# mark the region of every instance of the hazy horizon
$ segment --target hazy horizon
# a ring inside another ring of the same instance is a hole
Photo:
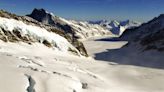
[[[128,19],[137,21],[141,22],[145,22],[163,13],[164,9],[164,6],[162,5],[164,1],[160,0],[100,0],[102,1],[98,0],[48,0],[44,1],[40,0],[25,0],[27,1],[17,0],[8,1],[6,0],[0,0],[0,8],[7,11],[20,15],[25,15],[31,13],[34,8],[41,8],[45,9],[49,12],[51,12],[58,16],[60,16],[68,19],[83,20],[94,20],[92,21],[99,20],[126,20]]]

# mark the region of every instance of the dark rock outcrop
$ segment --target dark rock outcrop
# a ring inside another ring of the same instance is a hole
[[[58,16],[52,15],[52,14],[47,12],[46,10],[42,9],[37,9],[35,8],[32,12],[31,14],[27,15],[27,16],[32,18],[44,24],[54,26],[52,27],[56,27],[60,29],[66,33],[70,33],[73,34],[74,33],[72,28],[68,25],[60,20]]]

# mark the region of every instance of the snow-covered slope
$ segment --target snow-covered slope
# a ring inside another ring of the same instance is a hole
[[[72,28],[76,30],[76,36],[83,38],[83,39],[86,38],[98,36],[103,36],[104,35],[111,34],[110,31],[104,28],[99,25],[95,24],[89,24],[88,22],[78,21],[70,20],[66,20],[62,18],[59,18],[62,20],[66,22],[67,24],[72,26]]]
[[[9,26],[9,27],[6,28],[13,27],[12,28],[14,29],[13,32],[12,32],[5,28],[2,29],[1,40],[6,41],[14,42],[19,41],[28,42],[26,43],[32,44],[30,43],[39,41],[41,43],[45,44],[47,46],[52,47],[54,46],[53,42],[51,42],[47,41],[47,39],[45,40],[40,37],[36,39],[33,39],[33,37],[28,37],[32,35],[29,35],[28,32],[25,36],[21,36],[23,35],[19,32],[22,30],[23,30],[23,33],[26,28],[32,30],[29,32],[31,33],[35,33],[39,30],[41,29],[42,32],[43,29],[46,30],[46,34],[42,33],[41,36],[45,35],[44,36],[48,34],[51,37],[48,37],[49,40],[49,38],[53,39],[52,38],[54,39],[56,37],[52,37],[51,38],[52,34],[56,34],[61,36],[77,49],[80,53],[80,54],[84,56],[88,56],[84,46],[82,43],[83,42],[78,41],[75,37],[68,34],[54,26],[44,24],[33,19],[29,17],[25,16],[20,16],[13,14],[10,13],[6,11],[2,10],[0,10],[0,17],[5,18],[7,19],[5,21],[9,24],[6,24],[2,22],[4,26],[5,25]],[[73,51],[75,54],[76,50],[74,50],[70,48],[69,47],[69,51]],[[11,22],[11,24],[13,24],[15,25],[10,27],[11,26],[10,25],[9,23]],[[21,29],[21,28],[25,26],[23,25],[26,25],[25,28]],[[21,25],[14,24],[16,23],[20,24]],[[8,21],[8,20],[12,20],[12,21]],[[57,46],[56,43],[55,46]],[[31,28],[34,27],[33,29]],[[43,39],[43,43],[42,41]],[[27,27],[28,25],[28,28]]]
[[[4,41],[13,41],[11,42],[17,41],[21,41],[21,39],[24,43],[25,41],[30,42],[37,42],[42,43],[49,47],[51,47],[57,50],[59,50],[63,52],[68,52],[70,50],[77,52],[77,54],[79,54],[78,50],[71,45],[66,39],[52,32],[48,32],[46,29],[35,26],[29,25],[26,24],[21,21],[18,21],[14,19],[9,19],[0,17],[0,33],[1,37],[0,39]]]
[[[59,51],[55,51],[41,44],[35,43],[34,45],[30,45],[23,43],[7,43],[0,41],[0,73],[1,71],[0,80],[0,92],[155,92],[164,92],[164,70],[155,69],[125,65],[114,63],[100,61],[96,61],[90,58],[80,57],[68,54],[69,53],[62,53]],[[102,49],[112,49],[112,47],[117,48],[121,47],[120,43],[115,44],[108,42],[100,42],[96,41],[96,43],[85,45],[95,51],[99,50],[103,48],[99,45],[106,46]],[[92,48],[98,47],[96,50]],[[104,57],[107,58],[109,57]]]
[[[136,27],[140,25],[140,23],[128,20],[124,21],[117,21],[115,20],[111,21],[103,20],[101,21],[95,21],[97,22],[90,21],[90,23],[94,24],[98,24],[106,28],[114,34],[119,35],[119,36],[123,34],[122,33],[127,29],[130,29]]]
[[[45,24],[49,24],[53,26],[57,27],[63,30],[67,33],[69,33],[76,37],[80,39],[84,39],[90,37],[97,36],[101,36],[111,34],[111,32],[105,28],[99,25],[95,24],[90,24],[87,22],[78,21],[72,20],[67,20],[63,18],[53,15],[55,14],[49,13],[43,9],[34,9],[32,13],[30,15],[26,15],[34,19],[36,19],[36,20]]]
[[[7,43],[0,41],[0,72],[1,72],[0,79],[1,83],[0,84],[0,91],[3,92],[12,92],[10,91],[17,92],[66,92],[108,92],[109,89],[108,86],[109,85],[107,81],[99,75],[91,71],[86,68],[89,64],[91,66],[87,68],[91,68],[92,64],[94,64],[93,59],[75,56],[67,53],[64,53],[59,51],[55,51],[41,44],[35,43],[34,45],[30,45],[23,43]],[[98,65],[100,64],[95,64]]]

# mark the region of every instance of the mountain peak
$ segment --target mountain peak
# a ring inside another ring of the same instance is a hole
[[[38,9],[39,8],[33,8],[35,9],[32,11],[37,11],[46,12],[46,10],[42,8]]]
[[[44,15],[48,14],[46,10],[42,8],[40,9],[35,8],[30,15],[35,15],[36,14],[41,15],[39,14]]]
[[[37,21],[47,24],[54,22],[52,20],[52,18],[54,15],[48,12],[44,9],[43,8],[39,9],[35,8],[32,12],[31,14],[27,15],[28,16],[32,18],[37,20]]]

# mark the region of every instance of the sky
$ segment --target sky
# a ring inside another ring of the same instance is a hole
[[[68,19],[83,20],[116,20],[127,20],[127,19],[144,22],[145,21],[147,21],[159,15],[160,14],[164,13],[164,0],[0,0],[0,9],[3,9],[10,12],[20,15],[25,15],[31,13],[34,8],[43,8],[50,12],[54,13],[54,15],[60,16]]]

